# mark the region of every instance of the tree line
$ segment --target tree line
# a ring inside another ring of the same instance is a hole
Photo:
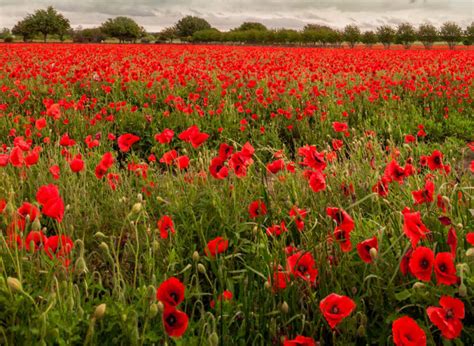
[[[363,31],[355,24],[348,25],[342,30],[338,30],[325,25],[313,24],[307,24],[302,30],[284,29],[270,29],[261,23],[255,22],[245,22],[238,27],[225,32],[212,27],[205,19],[194,16],[186,16],[180,19],[176,24],[157,33],[149,33],[132,19],[127,17],[121,16],[109,19],[96,28],[82,28],[72,29],[69,20],[51,6],[46,9],[40,9],[22,19],[10,30],[6,28],[0,31],[0,38],[7,42],[13,41],[13,35],[22,37],[23,41],[28,42],[39,36],[46,42],[49,35],[55,35],[61,42],[67,38],[84,43],[102,42],[108,38],[118,39],[120,43],[129,42],[155,43],[180,41],[185,42],[208,43],[261,44],[281,44],[323,46],[341,46],[344,42],[350,47],[354,47],[360,43],[370,46],[381,42],[387,49],[393,44],[401,44],[408,49],[416,41],[422,42],[425,48],[429,49],[437,42],[446,42],[451,49],[460,43],[468,45],[474,44],[474,22],[464,28],[453,22],[446,22],[439,28],[427,23],[416,27],[409,23],[402,23],[395,27],[388,25],[382,25],[375,30]]]

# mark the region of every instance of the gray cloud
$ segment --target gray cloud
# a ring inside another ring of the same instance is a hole
[[[474,0],[468,0],[272,0],[129,0],[109,0],[105,1],[85,0],[0,0],[0,26],[10,27],[27,14],[37,9],[52,5],[69,18],[73,27],[80,25],[84,27],[97,26],[108,18],[121,15],[131,17],[150,31],[158,31],[173,24],[181,17],[189,14],[204,17],[214,26],[222,30],[226,30],[236,26],[245,21],[258,21],[275,28],[286,27],[298,29],[309,23],[319,23],[341,28],[348,24],[357,23],[364,29],[371,29],[383,24],[397,25],[405,20],[417,24],[427,21],[437,25],[448,20],[453,20],[465,26],[474,20]]]

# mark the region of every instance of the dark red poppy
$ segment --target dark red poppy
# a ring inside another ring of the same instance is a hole
[[[117,141],[119,148],[122,152],[128,152],[133,144],[139,141],[140,137],[137,136],[129,133],[128,133],[120,136],[119,136]]]
[[[225,159],[219,156],[212,159],[209,167],[209,171],[212,176],[217,179],[225,179],[228,175],[228,169],[225,165]]]
[[[266,215],[267,213],[267,208],[264,202],[260,200],[256,200],[252,202],[251,202],[248,208],[249,215],[251,219]]]
[[[420,212],[412,212],[407,206],[402,212],[404,220],[403,225],[403,229],[404,233],[410,240],[413,248],[416,247],[420,239],[424,239],[429,232],[431,231],[422,223],[421,216]]]
[[[5,199],[0,199],[0,214],[2,214],[6,207],[7,203]]]
[[[463,302],[459,299],[448,296],[442,296],[439,302],[441,307],[429,307],[426,309],[428,317],[433,324],[440,329],[442,336],[448,339],[455,339],[461,334],[463,327],[461,320],[465,318],[465,310]]]
[[[217,301],[220,302],[224,301],[228,301],[232,300],[233,296],[232,292],[228,290],[225,290],[223,293],[218,296]],[[216,304],[214,300],[211,300],[210,304],[211,308],[213,308],[214,309]]]
[[[452,254],[448,252],[441,252],[436,254],[434,266],[434,270],[436,278],[438,285],[442,284],[447,285],[452,285],[457,283],[459,279],[456,274],[456,268],[454,262],[454,258]]]
[[[386,166],[383,177],[389,182],[395,181],[401,184],[403,183],[405,178],[409,175],[410,171],[405,168],[401,167],[397,161],[393,160]]]
[[[271,285],[273,292],[277,292],[283,290],[287,287],[287,283],[289,282],[289,274],[279,268],[273,272],[273,275],[268,278],[268,281]]]
[[[162,319],[167,334],[172,337],[179,337],[183,335],[186,330],[188,326],[188,318],[187,314],[178,310],[171,306],[165,306]]]
[[[409,271],[409,262],[413,252],[413,249],[411,248],[407,250],[407,251],[402,258],[401,262],[400,263],[400,270],[403,275],[407,275]]]
[[[55,219],[59,222],[61,222],[64,214],[64,203],[62,199],[59,194],[58,186],[51,184],[44,186],[40,187],[36,195],[36,199],[42,206],[42,213],[45,215]]]
[[[176,160],[178,156],[178,152],[177,151],[173,149],[164,153],[162,157],[160,158],[159,162],[161,163],[165,163],[166,165],[170,165]]]
[[[373,238],[365,240],[357,244],[357,250],[360,257],[364,262],[368,263],[372,263],[373,260],[371,254],[370,256],[370,251],[373,247],[376,250],[378,250],[378,243],[377,238],[375,235]]]
[[[322,299],[319,306],[322,313],[329,325],[333,329],[345,318],[349,316],[356,307],[355,302],[347,296],[343,296],[333,293]]]
[[[60,178],[60,167],[58,165],[54,165],[49,168],[49,171],[52,176],[54,180],[56,180]]]
[[[157,300],[162,302],[166,306],[170,306],[175,307],[181,303],[184,299],[185,291],[185,287],[180,280],[174,277],[172,277],[159,284],[161,285],[157,288],[156,295]]]
[[[224,161],[231,157],[232,154],[234,149],[233,146],[231,146],[225,143],[222,143],[219,148],[219,152],[218,156]]]
[[[23,219],[25,219],[28,214],[31,223],[32,222],[36,219],[36,218],[40,216],[41,214],[38,208],[34,205],[28,202],[24,202],[17,210],[19,216]]]
[[[36,251],[40,248],[43,247],[47,240],[47,237],[40,231],[31,231],[28,235],[25,240],[25,246],[28,252],[29,251],[31,250],[31,245],[33,245],[33,250]]]
[[[172,220],[168,215],[163,215],[157,223],[157,226],[160,232],[160,237],[163,239],[167,239],[170,233],[174,234],[175,233],[174,224]]]
[[[283,343],[283,346],[316,346],[316,343],[314,339],[313,338],[299,335],[294,339],[290,340],[286,339]]]
[[[314,259],[311,253],[302,251],[300,251],[287,258],[288,271],[293,274],[296,278],[300,278],[304,280],[314,284],[316,280],[318,274],[318,270]]]
[[[415,201],[415,205],[426,203],[430,203],[434,200],[433,196],[435,187],[433,182],[429,179],[425,184],[424,188],[420,190],[411,192]]]
[[[283,233],[287,231],[287,229],[284,221],[282,221],[280,225],[276,224],[275,224],[271,226],[266,229],[266,232],[268,236],[278,236]]]
[[[427,282],[431,280],[431,275],[434,263],[434,255],[432,250],[426,247],[417,247],[413,252],[410,259],[409,263],[409,267],[411,274],[415,276],[418,279]]]
[[[334,238],[341,248],[342,252],[349,252],[352,248],[352,244],[350,238],[350,231],[344,229],[337,226],[334,231]]]
[[[440,151],[436,150],[435,149],[431,155],[427,157],[427,164],[430,170],[440,170],[444,169],[443,162],[442,163],[443,157],[443,155]]]
[[[219,236],[208,242],[208,243],[205,249],[205,252],[208,257],[214,257],[218,254],[225,252],[227,250],[229,241]]]
[[[392,325],[392,332],[394,344],[397,346],[426,346],[426,335],[423,329],[419,327],[415,320],[407,316],[404,316],[394,321]]]
[[[458,240],[455,228],[454,227],[450,227],[447,237],[447,244],[449,245],[451,254],[453,257],[453,259],[456,255],[456,251],[458,242]]]
[[[345,211],[343,209],[331,207],[327,207],[329,208],[326,208],[326,214],[332,218],[336,223],[338,228],[345,230],[345,231],[350,232],[354,229],[355,225],[353,220],[349,214]]]
[[[304,229],[304,219],[306,218],[307,214],[307,210],[305,209],[301,209],[295,206],[293,206],[290,211],[289,214],[290,217],[294,222],[298,230],[301,231]]]

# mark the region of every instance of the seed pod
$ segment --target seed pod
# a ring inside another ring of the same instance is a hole
[[[200,263],[197,265],[197,267],[199,272],[202,273],[206,273],[206,269],[204,265]]]
[[[466,254],[465,252],[466,257],[474,257],[474,248],[469,248],[466,252]]]
[[[287,314],[289,310],[289,307],[286,301],[285,301],[281,304],[280,308],[281,312],[285,314]]]
[[[197,262],[198,260],[199,262],[200,257],[199,253],[196,251],[194,251],[192,257],[193,261]]]
[[[158,311],[163,312],[164,310],[164,304],[160,301],[155,305],[157,305]]]
[[[132,213],[137,214],[142,210],[142,205],[143,207],[142,203],[136,202],[138,203],[135,203],[132,207]]]
[[[7,278],[7,283],[9,287],[12,292],[19,292],[23,291],[21,282],[16,278],[10,277]]]
[[[152,303],[154,304],[151,304],[149,311],[149,318],[154,318],[158,313],[158,305],[156,303]]]
[[[214,332],[208,337],[209,345],[212,346],[217,346],[219,343],[219,338],[216,332]]]
[[[370,256],[373,261],[375,261],[376,260],[378,256],[378,252],[377,249],[373,248],[372,247],[369,251]]]
[[[414,289],[424,289],[426,285],[424,283],[420,282],[415,282],[412,287]]]
[[[40,231],[41,229],[41,224],[39,220],[39,218],[37,218],[33,221],[32,226],[32,230],[35,231]]]
[[[459,296],[464,297],[468,296],[467,295],[467,288],[465,284],[463,283],[459,286],[458,291]]]
[[[107,304],[103,303],[99,305],[95,308],[94,317],[98,320],[102,319],[105,314],[106,310],[106,305]]]

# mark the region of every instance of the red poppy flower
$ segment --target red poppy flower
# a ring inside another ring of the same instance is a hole
[[[170,232],[173,234],[175,233],[174,224],[172,220],[168,215],[165,215],[161,217],[161,219],[157,222],[157,226],[160,231],[160,235],[162,239],[167,239]]]
[[[28,252],[29,251],[30,251],[31,244],[33,244],[33,250],[36,251],[40,248],[46,243],[47,239],[47,237],[40,231],[31,231],[28,235],[25,240],[25,246]]]
[[[304,280],[314,284],[317,278],[318,272],[315,261],[311,253],[307,252],[300,251],[287,258],[288,271],[292,273],[295,277],[300,278]]]
[[[434,269],[438,285],[442,284],[447,285],[452,285],[458,283],[458,278],[456,274],[456,268],[454,262],[454,258],[451,253],[447,252],[439,252],[435,258]]]
[[[393,322],[392,327],[393,341],[396,346],[426,346],[426,335],[423,329],[419,327],[415,320],[407,316],[402,316],[404,317],[399,318]]]
[[[325,169],[327,164],[326,165],[324,153],[319,153],[314,145],[307,145],[298,149],[298,155],[302,156],[303,160],[302,165],[321,171]]]
[[[183,170],[188,168],[190,160],[188,156],[184,155],[180,156],[178,156],[175,160],[176,166],[177,166],[179,170]]]
[[[326,208],[326,214],[332,218],[336,223],[338,228],[345,230],[345,231],[350,232],[354,229],[355,225],[353,220],[349,214],[345,211],[343,209],[331,207],[327,207],[329,208]]]
[[[232,154],[234,149],[233,146],[231,146],[225,143],[222,143],[219,148],[219,152],[218,156],[224,161],[231,157]]]
[[[219,302],[224,301],[228,301],[232,300],[233,296],[232,292],[228,290],[225,290],[223,293],[218,296],[217,301]],[[211,308],[213,308],[214,309],[216,304],[214,300],[211,300],[210,304]]]
[[[416,247],[420,239],[424,239],[427,233],[430,233],[430,230],[424,225],[422,221],[420,212],[412,212],[407,206],[402,212],[404,220],[403,225],[403,229],[404,233],[410,240],[413,248]]]
[[[218,254],[225,252],[227,250],[229,241],[219,236],[212,240],[208,242],[208,243],[205,249],[205,252],[208,257],[214,257]]]
[[[162,302],[166,306],[170,306],[175,307],[181,303],[184,299],[185,291],[185,287],[180,280],[174,277],[172,277],[159,284],[161,285],[157,288],[156,295],[157,300]]]
[[[102,179],[105,175],[110,167],[112,167],[113,164],[115,160],[110,152],[106,152],[103,156],[101,160],[95,169],[95,174],[98,179]]]
[[[294,221],[296,226],[299,231],[302,231],[304,228],[304,219],[306,218],[307,214],[307,210],[303,209],[299,209],[298,207],[294,206],[290,210],[289,214],[290,218]]]
[[[7,203],[5,199],[0,199],[0,214],[2,214],[6,207]]]
[[[49,106],[46,111],[46,115],[47,115],[54,118],[55,120],[59,119],[61,115],[61,111],[60,106],[58,103],[54,103]]]
[[[345,318],[349,316],[356,307],[355,302],[347,296],[343,296],[333,293],[331,293],[320,302],[320,309],[329,325],[333,329]]]
[[[155,135],[155,140],[162,144],[166,144],[171,142],[173,138],[174,134],[174,131],[170,129],[166,128],[163,132]]]
[[[55,257],[62,260],[64,265],[67,266],[69,265],[69,260],[67,258],[71,251],[74,245],[72,240],[68,237],[64,235],[60,236],[56,235],[48,238],[44,245],[44,249],[49,258],[52,259]]]
[[[316,346],[316,343],[314,339],[313,338],[304,336],[298,335],[295,339],[289,340],[288,339],[283,342],[283,346]]]
[[[434,262],[434,255],[432,250],[426,247],[417,247],[413,252],[410,259],[409,264],[409,268],[411,273],[418,279],[424,281],[430,281]]]
[[[448,244],[450,248],[451,254],[453,257],[453,259],[456,255],[457,243],[458,245],[458,240],[455,228],[453,227],[451,227],[448,232],[447,240],[447,244]]]
[[[28,214],[31,222],[33,222],[41,214],[38,208],[34,205],[30,203],[26,202],[24,202],[17,210],[17,211],[19,215],[22,219],[25,219]]]
[[[334,123],[333,121],[332,126],[335,132],[346,132],[348,130],[348,126],[347,123],[335,122]]]
[[[278,159],[266,165],[267,171],[268,171],[274,174],[278,173],[280,171],[285,169],[285,164],[283,159]]]
[[[186,130],[179,134],[178,138],[186,142],[189,142],[195,148],[197,148],[204,142],[208,139],[209,135],[205,133],[201,133],[196,125],[193,125]]]
[[[434,183],[430,180],[429,180],[425,183],[425,187],[422,189],[417,191],[413,191],[412,194],[415,201],[415,205],[426,203],[430,203],[434,200],[433,196],[434,192]]]
[[[334,238],[337,242],[341,248],[342,252],[349,252],[352,248],[352,244],[350,238],[350,232],[345,229],[341,228],[337,226],[334,231]]]
[[[280,270],[282,269],[277,269],[273,274],[273,275],[268,278],[268,281],[271,285],[273,292],[277,292],[283,290],[287,287],[287,283],[289,282],[289,276],[287,272]]]
[[[217,179],[225,179],[228,175],[228,169],[225,165],[225,161],[226,160],[221,157],[216,157],[212,159],[209,167],[209,171],[212,176]]]
[[[169,151],[164,153],[163,155],[159,161],[160,163],[164,163],[167,165],[171,165],[178,156],[178,152],[175,150],[171,150]]]
[[[40,187],[36,195],[36,199],[42,206],[42,213],[45,215],[55,219],[59,222],[61,222],[64,214],[64,203],[59,194],[58,187],[52,184],[51,184]]]
[[[71,170],[75,173],[77,173],[83,170],[84,168],[84,161],[82,160],[82,156],[81,154],[77,154],[70,162],[69,165]]]
[[[403,183],[405,178],[409,175],[410,171],[405,168],[401,167],[397,161],[393,160],[386,166],[383,177],[389,182],[395,181],[401,184]]]
[[[474,232],[470,232],[466,234],[466,241],[472,246],[474,246]]]
[[[49,172],[50,172],[54,180],[56,180],[60,178],[60,167],[58,165],[54,165],[49,168]]]
[[[373,238],[365,240],[357,244],[357,250],[360,257],[364,262],[368,263],[372,263],[373,260],[370,254],[370,250],[373,248],[377,250],[378,250],[378,244],[377,237],[374,236]]]
[[[256,201],[251,202],[248,208],[248,211],[251,219],[257,218],[257,217],[266,215],[267,214],[267,210],[266,206],[264,202],[260,200],[256,200]]]
[[[311,189],[315,192],[317,192],[325,190],[327,185],[326,184],[326,175],[320,171],[319,170],[313,171],[308,170],[304,173],[307,178],[309,178],[309,185]]]
[[[440,151],[436,150],[431,154],[431,155],[427,157],[427,164],[430,170],[440,170],[444,169],[443,162],[442,163],[443,155]]]
[[[287,230],[286,226],[284,221],[282,221],[280,225],[276,224],[271,226],[266,229],[266,232],[268,236],[278,236],[282,233],[286,232]]]
[[[128,152],[133,144],[140,140],[140,136],[139,138],[138,136],[128,133],[120,136],[119,136],[117,141],[119,148],[122,152]]]
[[[433,324],[440,329],[442,336],[448,339],[455,339],[460,335],[463,327],[461,320],[465,318],[465,311],[463,302],[459,299],[447,296],[442,296],[439,302],[441,307],[429,307],[426,309],[428,317]]]
[[[377,182],[377,184],[372,187],[372,192],[376,192],[379,196],[383,197],[387,197],[389,192],[388,182],[391,180],[385,177],[381,177],[383,178]]]
[[[405,143],[409,144],[410,143],[415,142],[416,138],[416,137],[410,134],[406,135],[405,136]]]
[[[187,314],[178,310],[171,306],[165,306],[162,319],[167,334],[172,337],[179,337],[183,335],[187,328],[188,324],[188,318]]]

